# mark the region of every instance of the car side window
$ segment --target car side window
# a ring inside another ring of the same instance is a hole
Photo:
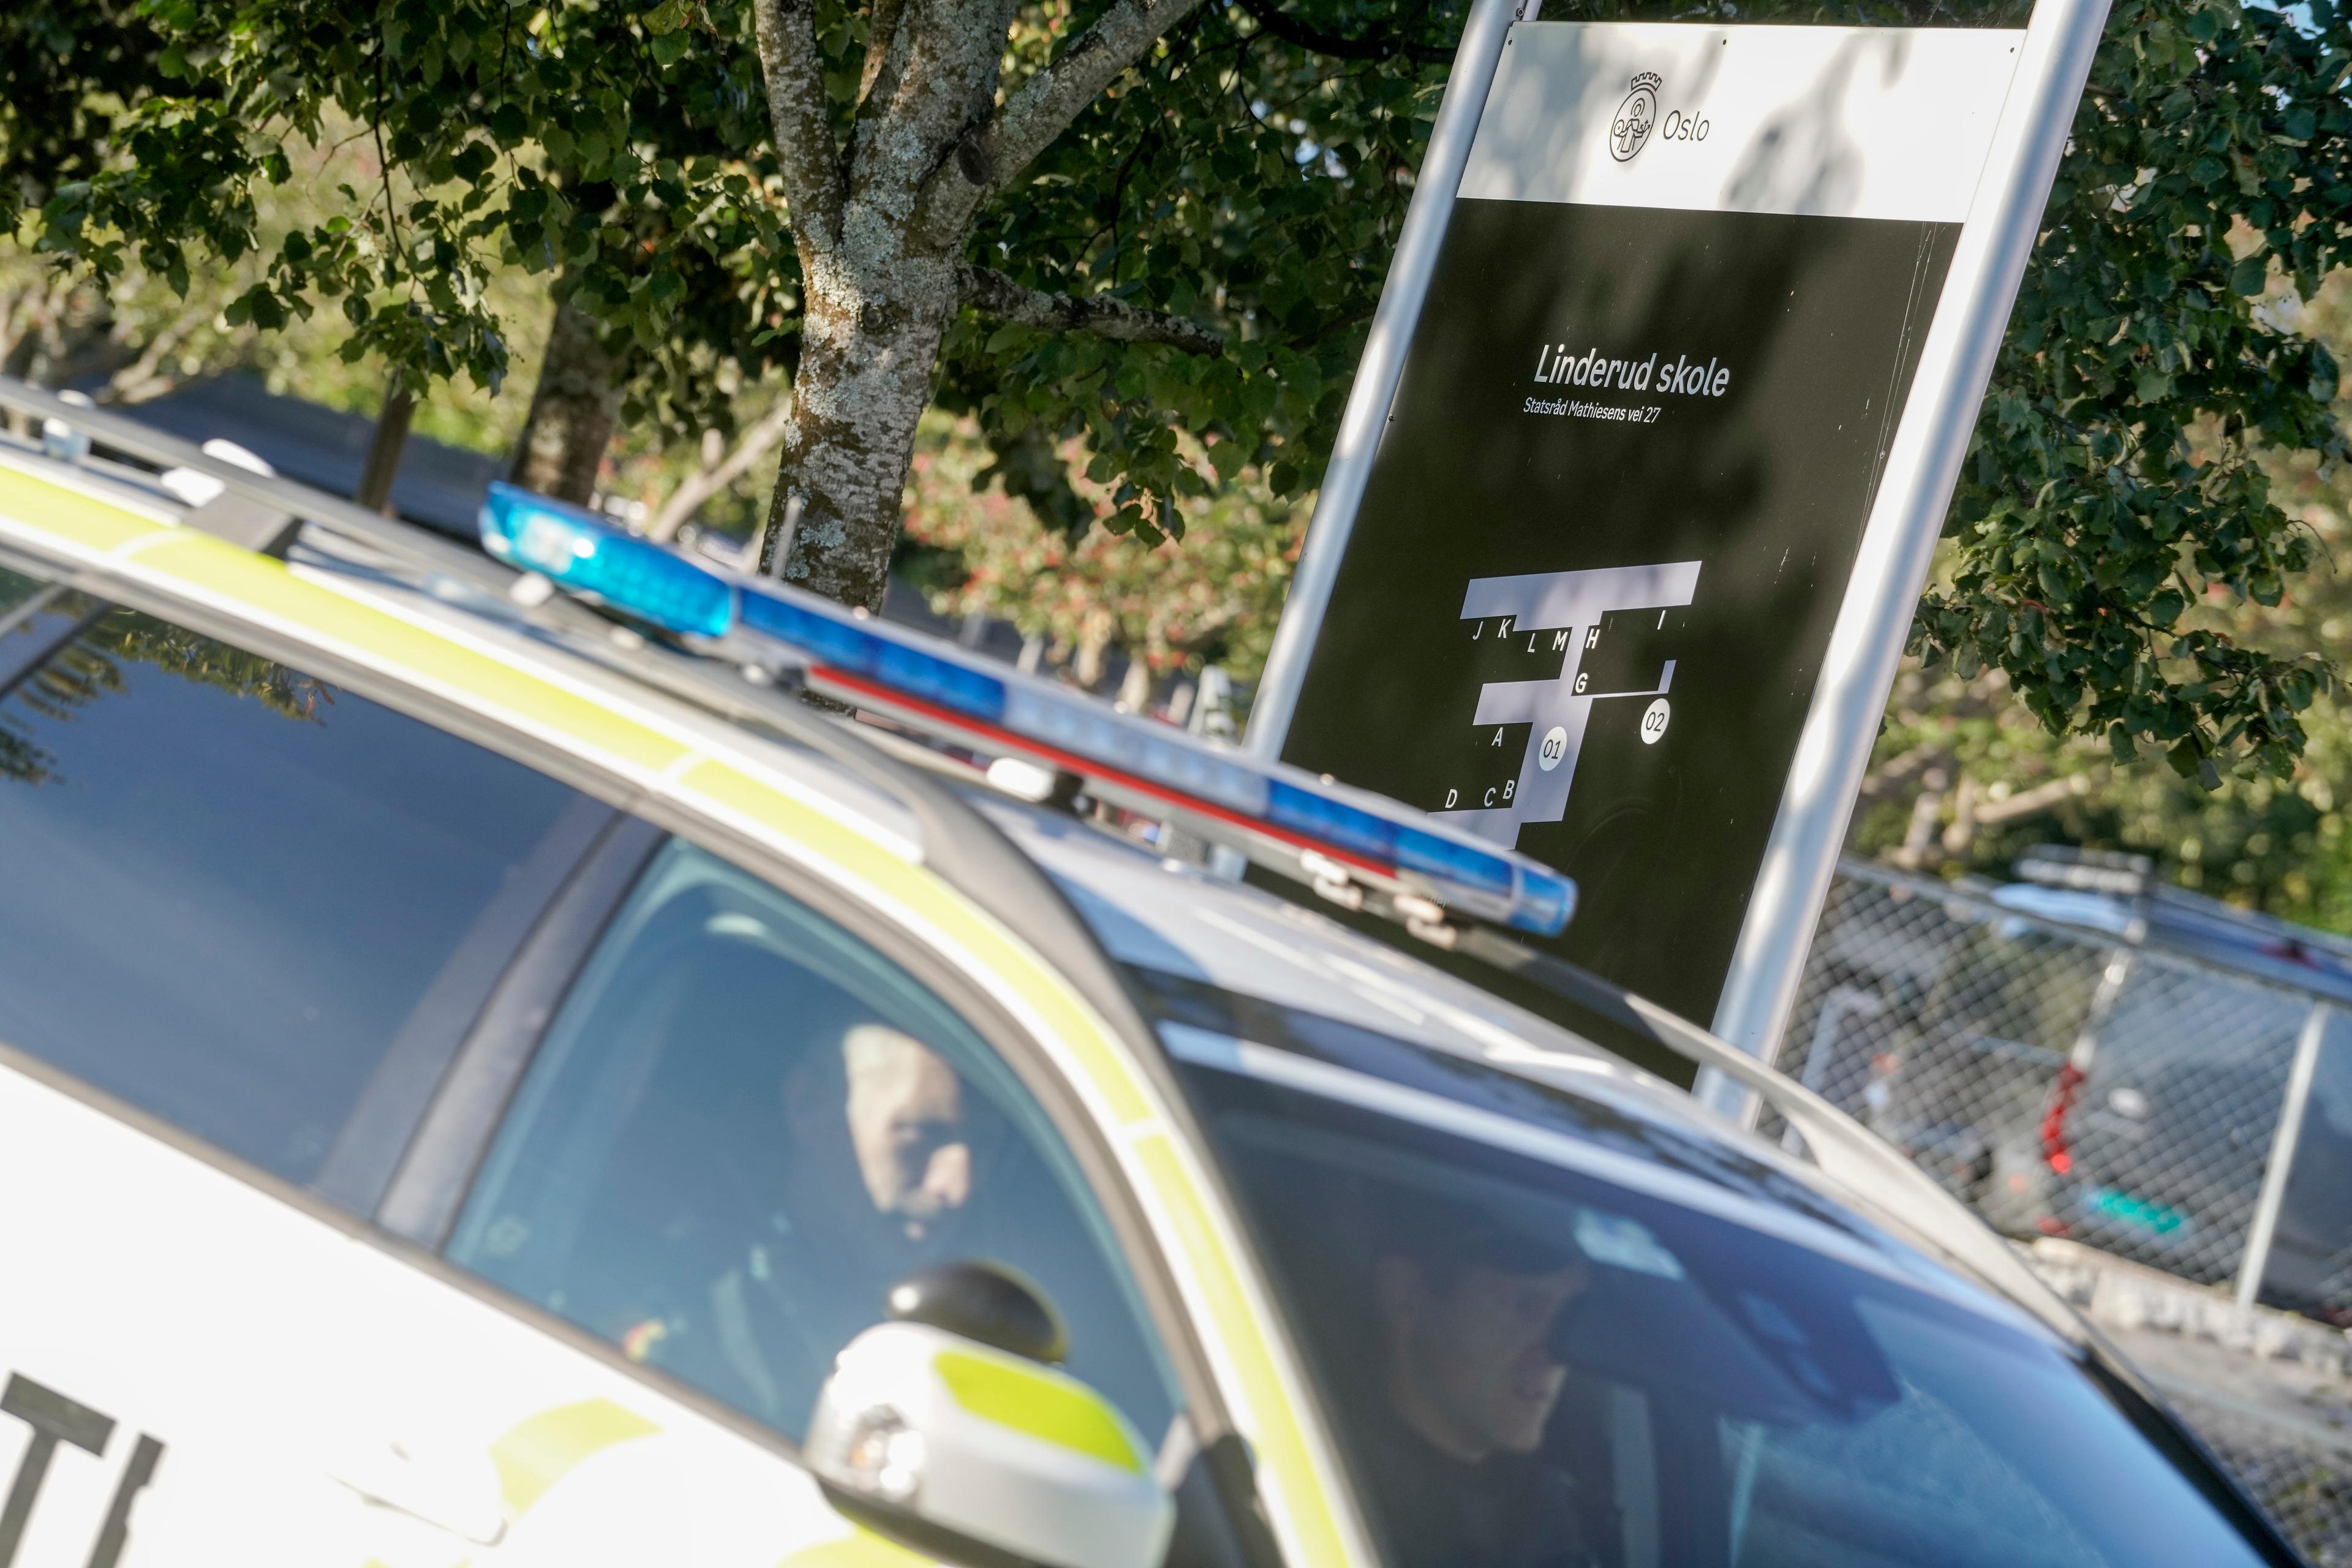
[[[551,1024],[452,1236],[452,1260],[798,1440],[836,1352],[883,1315],[887,1288],[917,1268],[971,1258],[1008,1265],[1041,1285],[1069,1329],[1071,1371],[1109,1397],[1150,1439],[1167,1430],[1176,1405],[1171,1376],[1101,1210],[1066,1145],[1011,1071],[950,1007],[877,951],[793,900],[682,840],[657,852]]]
[[[313,1183],[386,1054],[424,1013],[446,1002],[451,973],[474,962],[480,919],[580,807],[578,793],[524,767],[298,670],[143,614],[71,595],[24,595],[0,657],[37,634],[47,656],[0,666],[0,1040],[296,1184]]]

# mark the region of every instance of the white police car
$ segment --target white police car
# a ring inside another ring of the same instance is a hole
[[[133,463],[6,447],[0,468],[0,1568],[856,1564],[1759,1566],[2292,1563],[2291,1550],[2143,1387],[1972,1218],[1833,1110],[1657,1011],[1547,968],[1494,928],[1558,929],[1571,899],[1555,877],[1392,806],[1207,750],[763,583],[723,578],[527,496],[501,496],[485,536],[518,572],[25,388],[0,384],[0,405],[69,421]],[[1804,1157],[1757,1140],[1598,1047],[1303,909],[1169,861],[1060,805],[1074,782],[1091,798],[1150,812],[1454,945],[1543,973],[1767,1096],[1802,1138]],[[815,710],[788,692],[798,682],[898,721],[889,730]],[[625,626],[548,584],[594,593]]]

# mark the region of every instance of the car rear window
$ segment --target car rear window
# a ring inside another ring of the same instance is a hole
[[[413,1021],[450,1012],[448,975],[462,969],[487,912],[545,845],[564,843],[583,797],[538,773],[308,674],[163,620],[72,595],[39,615],[47,657],[0,664],[0,1039],[297,1184],[313,1181],[377,1067]],[[26,606],[21,578],[1,585]]]

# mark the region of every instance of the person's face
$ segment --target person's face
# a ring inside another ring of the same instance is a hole
[[[1521,1275],[1474,1265],[1449,1281],[1431,1279],[1417,1264],[1384,1258],[1379,1286],[1391,1330],[1391,1392],[1404,1418],[1444,1451],[1473,1461],[1496,1451],[1524,1453],[1536,1449],[1567,1375],[1546,1344],[1558,1312],[1588,1283],[1588,1270],[1580,1264],[1538,1275]]]
[[[847,1122],[862,1183],[877,1211],[904,1219],[911,1235],[919,1235],[930,1221],[966,1204],[972,1192],[972,1153],[963,1136],[963,1090],[958,1077],[937,1055],[902,1035],[883,1039],[853,1039],[845,1054],[848,1068]]]

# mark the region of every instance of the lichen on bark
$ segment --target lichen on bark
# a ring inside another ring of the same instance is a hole
[[[1198,322],[1113,301],[1041,293],[963,258],[975,216],[1113,79],[1202,0],[1121,0],[1009,94],[1000,79],[1014,9],[1009,0],[960,5],[924,0],[876,8],[854,124],[836,139],[809,0],[754,0],[754,29],[804,292],[801,353],[760,563],[794,584],[854,605],[879,609],[899,528],[902,492],[947,329],[966,303],[1019,323],[1214,353],[1223,339]]]

